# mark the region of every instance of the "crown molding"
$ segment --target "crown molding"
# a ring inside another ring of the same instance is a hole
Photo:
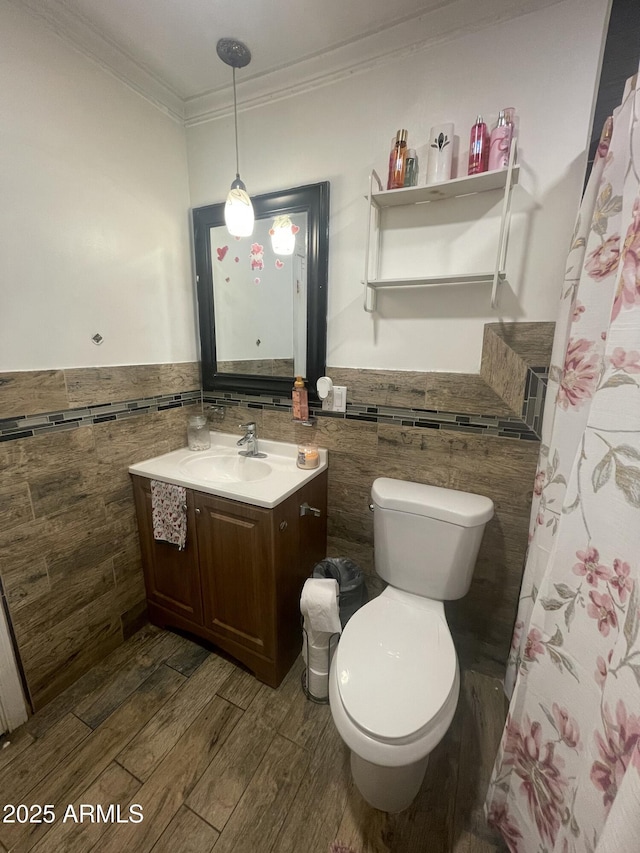
[[[238,110],[243,111],[254,109],[346,80],[354,76],[405,58],[505,21],[562,2],[562,0],[485,0],[481,3],[471,0],[453,0],[381,31],[304,60],[284,65],[272,71],[238,81]],[[185,99],[185,125],[189,127],[224,118],[234,113],[230,87]]]
[[[563,2],[563,0],[482,0],[442,0],[438,5],[395,24],[302,60],[285,64],[266,73],[243,76],[237,84],[238,110],[243,111],[254,109],[346,80],[354,76],[503,22]],[[129,54],[63,0],[8,0],[14,5],[31,13],[82,54],[175,120],[188,127],[221,119],[233,114],[232,86],[228,86],[184,99],[144,64]]]
[[[101,32],[90,22],[68,7],[64,0],[48,0],[44,3],[40,0],[9,0],[14,6],[27,11],[43,22],[61,38],[83,55],[177,121],[182,124],[185,117],[185,102],[176,92],[142,63],[131,56],[112,40]]]

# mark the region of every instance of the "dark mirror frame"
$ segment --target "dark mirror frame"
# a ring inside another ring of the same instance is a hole
[[[315,396],[317,379],[326,373],[327,289],[328,267],[329,181],[281,191],[273,192],[252,197],[256,219],[291,213],[307,213],[307,374],[306,379],[310,396]],[[293,377],[218,372],[217,365],[210,229],[224,224],[224,202],[192,209],[192,214],[201,352],[203,392],[231,392],[277,396],[291,396]]]

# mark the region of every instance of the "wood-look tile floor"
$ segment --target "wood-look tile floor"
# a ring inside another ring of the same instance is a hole
[[[4,740],[0,755],[0,819],[12,816],[8,804],[29,806],[16,812],[19,819],[55,816],[54,822],[0,822],[0,851],[63,853],[169,853],[328,853],[330,842],[339,839],[358,853],[488,853],[505,849],[484,824],[482,805],[504,718],[504,705],[500,682],[471,671],[465,672],[458,711],[448,734],[432,755],[422,790],[410,809],[394,817],[368,807],[351,782],[348,753],[332,724],[329,707],[308,702],[300,688],[301,663],[296,664],[278,690],[268,688],[242,669],[186,638],[147,626]],[[143,822],[122,822],[138,813],[130,804],[142,806]],[[102,821],[92,821],[97,803],[102,806]],[[36,806],[53,806],[40,815]],[[76,821],[84,805],[84,821]]]

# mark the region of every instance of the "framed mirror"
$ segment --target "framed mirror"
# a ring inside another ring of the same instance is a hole
[[[275,396],[290,396],[295,375],[301,375],[306,379],[310,395],[315,393],[316,380],[325,373],[328,252],[329,182],[315,184],[251,197],[256,219],[251,237],[230,237],[224,222],[224,202],[196,208],[192,214],[197,285],[203,385],[204,392],[234,391],[240,393],[260,393]]]

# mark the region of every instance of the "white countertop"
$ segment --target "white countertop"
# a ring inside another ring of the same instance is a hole
[[[240,435],[217,432],[211,432],[211,448],[203,451],[191,451],[187,447],[129,466],[129,473],[158,480],[266,508],[273,508],[327,468],[328,464],[328,450],[319,447],[319,466],[314,469],[299,469],[296,464],[298,444],[258,439],[258,450],[266,455],[265,459],[240,456],[237,451],[245,449],[236,445]]]

